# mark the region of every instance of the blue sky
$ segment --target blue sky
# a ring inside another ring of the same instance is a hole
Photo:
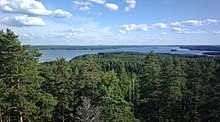
[[[0,29],[10,28],[18,35],[22,44],[41,45],[195,45],[220,45],[220,6],[220,0],[0,0]]]

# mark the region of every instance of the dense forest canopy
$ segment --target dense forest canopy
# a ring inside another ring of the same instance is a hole
[[[147,54],[143,53],[102,53],[94,55],[88,55],[80,56],[68,61],[62,58],[49,62],[39,63],[39,58],[41,54],[39,50],[28,50],[28,45],[21,45],[17,37],[11,30],[7,29],[6,32],[0,30],[0,121],[17,121],[23,119],[22,121],[38,121],[42,122],[51,121],[57,122],[61,121],[65,122],[78,121],[88,122],[107,121],[167,121],[211,121],[215,122],[220,121],[220,66],[220,59],[216,57],[197,56],[191,55],[180,55],[156,54],[152,52]]]

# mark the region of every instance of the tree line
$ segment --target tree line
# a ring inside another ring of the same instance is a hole
[[[29,45],[21,45],[17,35],[7,28],[6,32],[0,30],[0,121],[15,121],[64,122],[81,121],[86,122],[109,121],[120,121],[124,122],[135,121],[158,121],[162,122],[175,121],[183,122],[188,121],[196,122],[203,121],[211,121],[216,122],[220,120],[220,97],[219,99],[220,91],[220,59],[217,57],[206,57],[190,55],[179,55],[157,54],[152,52],[147,54],[141,53],[128,53],[124,52],[108,53],[102,53],[94,55],[86,55],[77,57],[67,62],[64,58],[60,58],[54,61],[39,63],[39,59],[41,55],[40,51],[36,49],[29,50]]]

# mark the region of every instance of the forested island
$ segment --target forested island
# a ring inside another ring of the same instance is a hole
[[[218,45],[199,45],[201,46],[198,45],[196,46],[180,46],[180,48],[185,49],[195,50],[208,51],[202,54],[206,55],[214,55],[219,56],[220,54],[220,46]],[[208,52],[211,51],[213,52]]]
[[[180,48],[185,49],[195,50],[208,51],[220,51],[220,45],[193,45],[189,46],[191,45],[187,45],[185,46],[180,46]]]
[[[0,31],[0,121],[19,121],[28,122],[32,121],[41,122],[71,122],[75,121],[84,122],[92,122],[105,121],[110,122],[114,121],[127,122],[152,121],[150,122],[176,121],[185,122],[189,121],[196,122],[194,121],[215,122],[220,121],[220,58],[216,57],[212,57],[189,55],[180,55],[147,53],[123,53],[119,52],[113,53],[102,53],[91,55],[80,56],[68,61],[62,58],[58,59],[54,61],[39,63],[40,51],[36,49],[30,50],[28,45],[22,45],[15,34],[7,28],[6,32]]]
[[[220,57],[220,52],[206,52],[202,54],[209,55],[217,55],[215,56],[219,55]]]

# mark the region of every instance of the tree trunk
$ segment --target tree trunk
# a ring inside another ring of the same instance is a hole
[[[0,109],[0,122],[2,122],[2,114]]]
[[[20,114],[20,119],[19,117],[20,122],[23,122],[22,113],[21,111]]]
[[[62,122],[66,121],[65,120],[63,115],[62,118]]]
[[[197,79],[196,84],[196,99],[195,112],[195,121],[198,122],[199,122],[198,108],[198,104],[199,98],[198,97],[199,93],[198,95],[199,89],[199,83]]]
[[[9,113],[7,112],[5,116],[5,122],[10,122],[9,117]]]

